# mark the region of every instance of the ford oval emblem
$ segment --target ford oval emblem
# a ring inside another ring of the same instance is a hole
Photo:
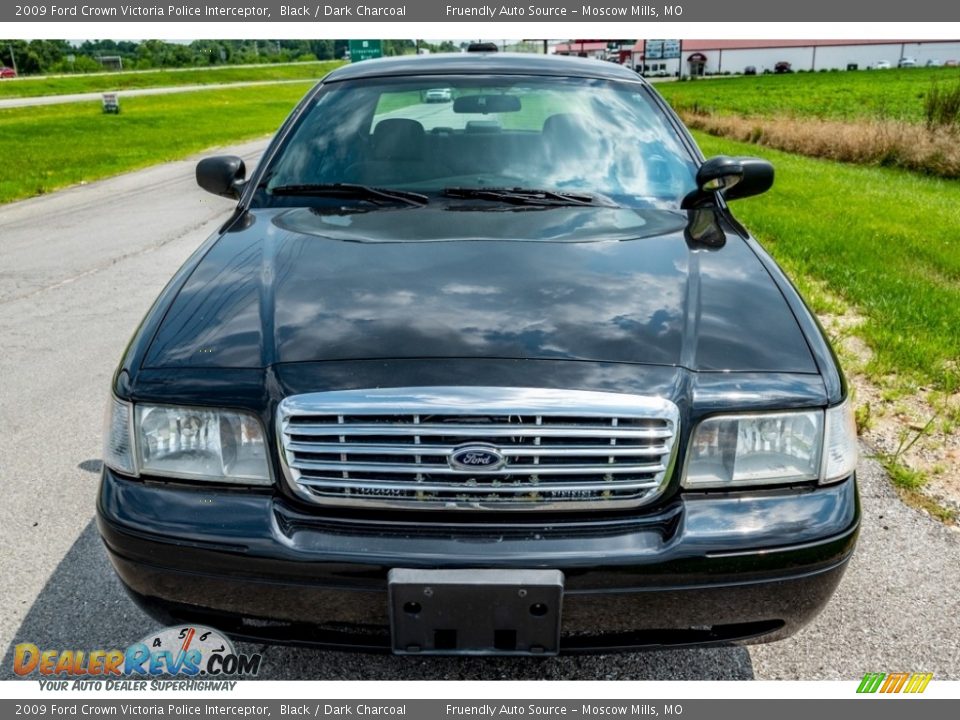
[[[449,456],[449,465],[456,470],[475,472],[493,471],[501,468],[505,463],[505,457],[493,447],[473,445],[459,448]]]

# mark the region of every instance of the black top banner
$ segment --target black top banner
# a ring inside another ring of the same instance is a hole
[[[612,21],[650,22],[785,22],[806,21],[829,22],[952,22],[960,20],[960,3],[937,0],[913,0],[909,3],[892,0],[875,0],[839,3],[834,0],[806,0],[801,3],[772,2],[765,0],[684,0],[675,4],[664,4],[660,1],[638,2],[543,0],[532,3],[458,2],[454,0],[384,0],[368,2],[297,3],[274,0],[234,0],[220,3],[200,0],[179,0],[171,3],[143,0],[27,1],[22,4],[3,3],[0,9],[0,23],[27,22],[277,22],[313,23],[336,22],[586,22]]]

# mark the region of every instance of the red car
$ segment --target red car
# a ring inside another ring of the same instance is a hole
[[[14,78],[17,77],[17,72],[12,68],[4,66],[0,68],[0,79]]]

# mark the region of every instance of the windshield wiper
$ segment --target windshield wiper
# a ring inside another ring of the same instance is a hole
[[[343,197],[364,199],[380,205],[379,201],[398,202],[417,207],[425,205],[430,201],[426,195],[414,192],[347,183],[319,183],[317,184],[300,184],[282,185],[268,189],[271,195],[330,197]]]
[[[613,207],[613,205],[587,193],[558,191],[528,188],[447,187],[441,193],[447,197],[480,199],[522,205],[557,206],[596,206]]]

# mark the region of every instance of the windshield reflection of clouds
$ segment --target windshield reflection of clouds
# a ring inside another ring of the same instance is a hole
[[[482,114],[454,111],[455,102],[424,102],[425,93],[437,80],[388,84],[354,83],[335,86],[321,94],[271,168],[270,187],[292,184],[351,182],[432,191],[451,186],[480,187],[526,187],[596,194],[630,206],[677,207],[682,197],[694,187],[695,166],[662,112],[652,104],[638,85],[555,78],[517,86],[516,79],[504,78],[499,83],[487,81],[482,89],[463,80],[449,86],[453,96],[481,93],[496,95],[506,93],[520,99],[521,111]],[[288,204],[299,201],[261,196],[258,202]]]

